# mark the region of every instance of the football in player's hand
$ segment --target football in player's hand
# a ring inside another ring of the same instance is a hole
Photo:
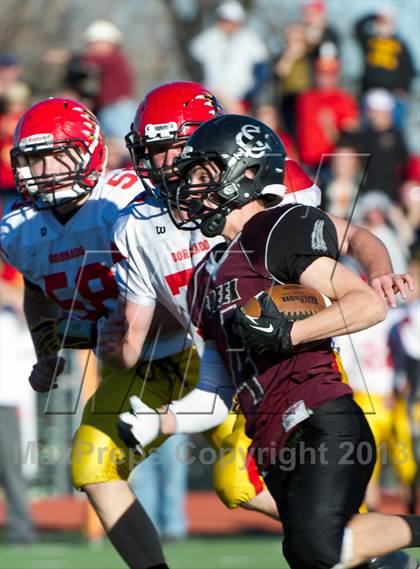
[[[276,285],[264,290],[272,299],[277,307],[289,320],[294,321],[306,318],[323,310],[332,303],[321,293],[312,288],[297,284],[286,284],[284,285]],[[242,309],[247,315],[256,318],[260,317],[260,304],[254,296]]]
[[[270,296],[279,312],[291,322],[304,319],[321,311],[331,305],[331,301],[325,296],[315,289],[298,284],[287,284],[283,285],[276,285],[265,290],[265,293]],[[259,318],[261,314],[261,305],[257,298],[253,297],[241,309],[245,314],[253,318]],[[320,341],[313,342],[302,344],[289,350],[295,352],[305,351],[319,345]]]

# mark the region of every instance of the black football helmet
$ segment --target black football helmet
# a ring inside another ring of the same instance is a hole
[[[269,196],[282,199],[286,189],[283,184],[286,152],[283,144],[275,132],[263,123],[253,118],[240,115],[224,115],[211,120],[200,126],[188,140],[181,155],[174,164],[174,170],[180,178],[180,182],[176,188],[167,188],[166,200],[171,218],[178,228],[188,230],[201,229],[204,235],[212,237],[221,233],[225,224],[226,216],[232,211],[254,200]],[[191,180],[193,173],[198,171],[197,167],[200,171],[199,182]]]

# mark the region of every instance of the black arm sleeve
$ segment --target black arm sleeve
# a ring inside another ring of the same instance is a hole
[[[277,280],[284,283],[299,283],[301,274],[319,257],[329,257],[338,261],[339,253],[338,239],[334,224],[325,212],[313,207],[302,206],[302,207],[293,208],[275,224],[267,241],[266,250],[267,271]]]

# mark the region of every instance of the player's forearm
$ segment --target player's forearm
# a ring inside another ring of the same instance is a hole
[[[33,294],[25,289],[23,308],[26,320],[29,327],[31,327],[35,324],[39,323],[40,320],[47,318],[59,318],[62,314],[60,308],[42,295],[33,296]]]
[[[331,306],[324,310],[304,320],[295,322],[292,328],[291,337],[293,345],[296,345],[309,342],[347,334],[359,331],[372,326],[381,321],[386,317],[386,308],[384,304],[374,291],[358,290],[347,293],[343,296]]]
[[[131,369],[138,363],[150,326],[154,312],[154,307],[142,307],[132,303],[121,297],[118,302],[113,315],[108,318],[101,321],[98,326],[97,353],[98,357],[107,365],[114,368],[127,370]]]
[[[136,366],[138,362],[140,357],[141,349],[140,350],[128,342],[124,342],[121,353],[120,352],[119,360],[121,367],[127,370],[131,369]]]
[[[189,434],[203,432],[215,427],[223,422],[228,415],[228,410],[227,406],[218,394],[202,390],[196,388],[180,400],[174,401],[170,404],[168,412],[161,415],[161,432],[165,434],[184,433]],[[164,408],[159,411],[164,413]]]
[[[206,431],[222,423],[228,415],[228,406],[230,406],[233,388],[232,380],[226,368],[214,342],[206,340],[200,364],[199,380],[197,387],[180,400],[174,401],[170,404],[168,412],[164,409],[159,410],[165,414],[161,415],[161,429],[163,434],[184,433],[194,433]]]
[[[114,345],[108,350],[106,345],[99,346],[97,352],[98,356],[104,364],[112,368],[116,369],[129,370],[133,368],[139,363],[140,353],[137,349],[127,342],[124,342],[118,347]]]
[[[391,259],[388,251],[382,241],[365,228],[353,227],[349,235],[348,251],[347,253],[357,261],[370,283],[375,278],[384,275],[393,273],[393,269]]]
[[[382,241],[366,229],[349,224],[344,220],[330,215],[333,221],[337,231],[338,240],[341,245],[341,254],[352,256],[357,262],[366,276],[369,283],[381,298],[392,307],[396,308],[397,304],[396,294],[399,292],[404,299],[409,290],[413,290],[414,286],[413,280],[409,274],[398,275],[394,273],[391,260],[388,252]]]
[[[40,293],[30,291],[27,287],[25,287],[24,296],[23,308],[27,324],[30,331],[35,350],[38,357],[40,354],[39,344],[40,334],[32,331],[32,328],[43,320],[48,319],[58,319],[62,314],[58,306],[53,303]]]
[[[130,398],[131,411],[122,413],[119,417],[117,424],[118,433],[120,437],[129,447],[134,448],[140,453],[144,455],[145,448],[150,444],[161,434],[169,435],[176,433],[193,433],[205,431],[223,422],[228,414],[227,406],[217,394],[203,391],[196,388],[181,400],[172,402],[169,407],[169,411],[165,406],[155,410],[144,403],[137,395]]]

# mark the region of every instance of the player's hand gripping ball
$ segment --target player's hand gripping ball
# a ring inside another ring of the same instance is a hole
[[[307,343],[294,347],[291,338],[291,330],[295,321],[304,319],[323,310],[327,307],[327,299],[319,292],[312,288],[294,284],[276,285],[256,295],[243,308],[237,308],[232,320],[232,331],[241,337],[244,346],[258,353],[268,351],[294,353],[311,349],[320,343],[319,341]]]

